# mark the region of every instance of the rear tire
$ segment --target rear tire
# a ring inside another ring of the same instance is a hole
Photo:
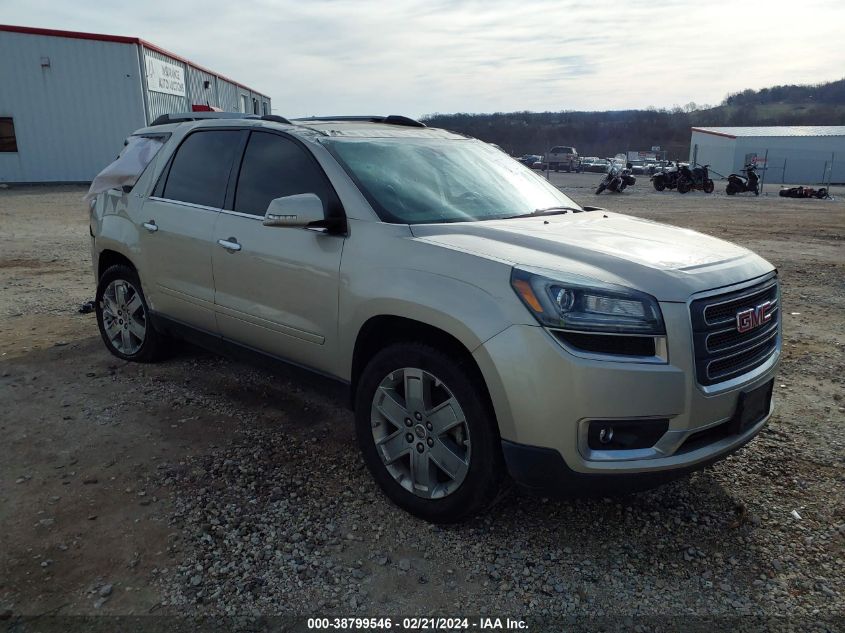
[[[430,522],[445,523],[457,522],[485,509],[495,500],[505,475],[505,470],[497,424],[486,398],[486,391],[476,370],[465,359],[454,357],[423,343],[397,343],[378,352],[363,370],[355,396],[356,435],[365,462],[376,482],[391,500],[406,511]]]
[[[95,298],[95,310],[99,331],[106,347],[113,355],[124,360],[138,362],[153,362],[163,357],[166,349],[166,340],[153,326],[149,307],[146,301],[137,272],[129,266],[121,264],[109,267],[100,277]]]
[[[736,186],[732,183],[728,183],[726,187],[726,194],[730,196],[732,196],[737,193],[737,191]]]
[[[666,186],[663,180],[661,179],[659,180],[655,180],[653,181],[653,185],[656,191],[661,192],[665,190]]]
[[[677,189],[679,193],[684,194],[690,191],[690,185],[687,181],[683,180],[679,180],[677,185]]]

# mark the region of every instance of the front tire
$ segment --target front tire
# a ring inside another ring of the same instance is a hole
[[[656,191],[661,192],[665,190],[666,188],[665,182],[661,179],[653,181],[653,185]]]
[[[715,186],[713,179],[709,179],[704,183],[703,187],[703,191],[708,194],[713,193]]]
[[[115,265],[108,268],[100,277],[95,298],[95,310],[99,330],[106,347],[115,356],[124,360],[139,362],[152,362],[162,357],[164,350],[163,337],[153,327],[150,316],[150,310],[145,298],[137,272],[127,265]]]
[[[603,183],[599,185],[596,190],[595,193],[597,195],[601,194],[605,189],[606,188],[604,184]]]
[[[685,194],[690,191],[691,185],[687,181],[683,180],[679,180],[677,186],[678,193]]]
[[[377,353],[363,371],[356,391],[355,404],[356,435],[364,460],[374,479],[391,500],[406,511],[430,522],[447,523],[460,521],[488,507],[496,497],[505,473],[497,425],[486,399],[485,390],[480,378],[466,360],[455,358],[425,344],[397,343]]]

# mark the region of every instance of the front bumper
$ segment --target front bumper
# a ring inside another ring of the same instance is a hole
[[[514,480],[529,488],[567,488],[584,481],[613,481],[612,489],[647,487],[721,459],[750,441],[765,424],[772,411],[740,434],[711,433],[709,437],[704,431],[724,428],[736,413],[740,395],[772,381],[780,358],[780,333],[776,352],[764,363],[747,374],[721,384],[704,387],[697,383],[688,304],[662,303],[667,332],[669,362],[664,364],[599,360],[573,354],[558,343],[549,332],[540,326],[516,325],[495,336],[473,353],[486,380],[497,416],[506,462]],[[591,450],[587,443],[587,427],[591,420],[625,420],[659,418],[670,420],[667,432],[652,448],[610,451]]]
[[[563,496],[607,496],[623,494],[649,489],[661,485],[707,466],[726,457],[748,443],[760,430],[769,416],[729,445],[718,450],[707,450],[702,460],[691,463],[678,463],[668,469],[621,473],[615,472],[589,473],[579,472],[569,468],[559,452],[553,449],[524,445],[502,440],[503,455],[509,474],[521,489],[530,493]]]

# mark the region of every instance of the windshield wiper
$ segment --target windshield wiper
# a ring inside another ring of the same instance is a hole
[[[549,215],[564,214],[571,212],[577,213],[582,211],[578,208],[565,206],[553,206],[551,207],[536,209],[535,211],[516,215],[508,216],[502,219],[512,219],[530,217]]]

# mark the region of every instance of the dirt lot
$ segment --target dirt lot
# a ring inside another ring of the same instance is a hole
[[[553,501],[510,494],[489,514],[447,529],[429,526],[390,506],[367,475],[354,446],[351,414],[334,398],[296,377],[259,370],[183,347],[166,363],[147,367],[118,361],[101,345],[93,315],[76,312],[93,295],[82,187],[0,189],[0,617],[70,614],[225,613],[410,614],[715,615],[759,614],[791,617],[801,622],[845,614],[845,398],[845,203],[829,201],[655,193],[644,182],[622,195],[592,195],[599,175],[558,175],[553,180],[579,201],[699,230],[752,248],[778,265],[783,281],[785,356],[776,387],[777,413],[760,437],[730,459],[667,487],[621,499]]]

